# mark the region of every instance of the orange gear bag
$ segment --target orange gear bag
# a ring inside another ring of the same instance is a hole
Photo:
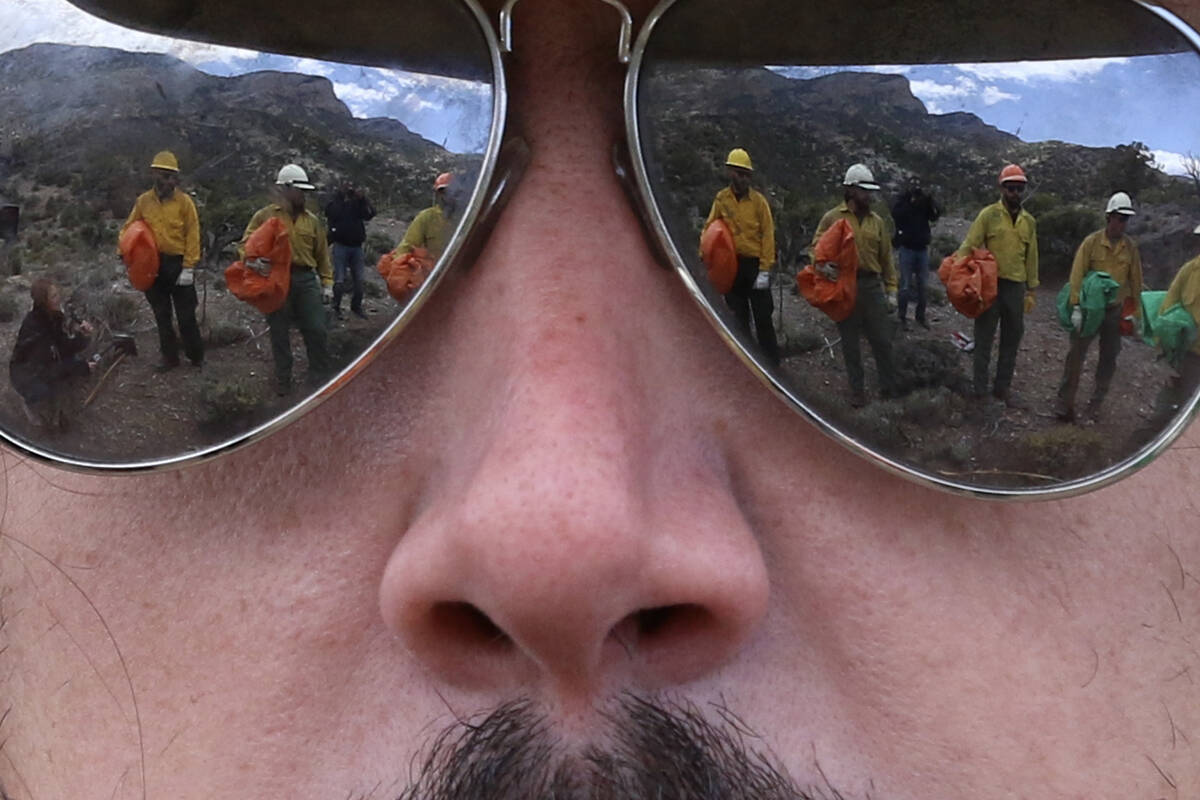
[[[421,285],[433,270],[435,262],[426,248],[417,247],[412,251],[396,258],[390,253],[385,254],[378,263],[377,268],[386,281],[390,295],[398,301],[403,302]]]
[[[813,263],[807,266],[797,274],[797,283],[800,293],[809,303],[823,312],[836,322],[842,322],[852,313],[856,303],[858,259],[853,230],[847,220],[839,219],[819,238],[813,252]],[[839,266],[838,280],[833,281],[817,273],[814,268],[816,263],[833,262]]]
[[[738,272],[738,260],[731,230],[725,220],[717,218],[704,229],[701,239],[701,256],[706,267],[709,281],[718,293],[724,295],[731,291]]]
[[[937,274],[946,288],[948,299],[957,310],[968,318],[976,318],[990,307],[996,298],[998,273],[994,256],[986,249],[976,248],[967,256],[951,254],[942,261]]]
[[[159,253],[154,235],[148,224],[143,220],[137,220],[126,229],[119,238],[119,249],[127,270],[128,277],[135,290],[144,291],[150,289],[156,279],[159,269]]]
[[[265,277],[241,261],[236,262],[226,269],[225,276],[228,288],[237,298],[249,303],[267,315],[282,307],[290,288],[291,251],[288,229],[283,220],[277,217],[271,217],[251,234],[245,246],[245,260],[265,258],[270,260],[270,271]]]

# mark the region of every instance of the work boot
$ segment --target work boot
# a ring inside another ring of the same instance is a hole
[[[861,390],[852,391],[850,402],[851,407],[857,409],[865,407],[868,402],[865,392]]]
[[[907,331],[908,327],[906,318],[900,316],[899,321],[899,327],[901,331]]]
[[[291,376],[276,376],[273,380],[273,386],[276,396],[283,397],[289,395],[293,389]]]
[[[928,321],[923,317],[919,317],[915,320],[920,326],[927,330],[930,330],[930,325]]]
[[[1070,423],[1074,421],[1076,417],[1074,408],[1067,406],[1061,402],[1056,405],[1054,415],[1057,420],[1064,423]]]
[[[351,311],[353,314],[362,319],[368,319],[367,314],[360,308],[352,308]]]
[[[177,358],[173,360],[164,359],[157,364],[154,368],[154,372],[164,373],[174,369],[180,366],[180,362]]]
[[[1094,422],[1099,420],[1102,402],[1094,397],[1088,404],[1085,411],[1085,418]]]

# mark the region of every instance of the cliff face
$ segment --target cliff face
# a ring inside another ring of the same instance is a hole
[[[319,184],[329,185],[345,177],[378,190],[375,197],[409,196],[427,199],[429,180],[440,171],[460,169],[470,162],[413,133],[397,120],[363,120],[354,118],[327,78],[268,71],[227,78],[206,74],[171,56],[80,46],[39,44],[0,54],[0,191],[9,186],[27,193],[53,186],[71,189],[73,200],[87,203],[94,211],[122,215],[144,183],[148,158],[159,149],[172,149],[180,158],[188,187],[200,195],[259,195],[282,163],[301,162]]]

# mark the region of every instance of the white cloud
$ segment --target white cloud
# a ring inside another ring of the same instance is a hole
[[[1020,99],[1019,95],[1013,94],[1005,91],[995,86],[987,86],[981,94],[981,98],[985,105],[993,105],[1000,102],[1009,101],[1016,101]]]
[[[1168,174],[1173,175],[1182,175],[1186,174],[1183,163],[1186,155],[1178,153],[1164,150],[1152,150],[1151,152],[1159,169]]]
[[[1065,82],[1074,81],[1093,76],[1109,66],[1125,64],[1128,59],[1120,58],[1090,58],[1065,60],[1008,62],[996,63],[964,63],[953,65],[965,72],[985,80],[1010,80],[1022,82],[1043,81]]]

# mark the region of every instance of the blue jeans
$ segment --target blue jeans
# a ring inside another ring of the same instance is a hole
[[[911,299],[916,304],[915,315],[916,320],[924,320],[926,307],[926,290],[929,268],[928,248],[914,249],[902,246],[898,248],[900,283],[898,298],[898,314],[900,319],[905,319],[908,303]]]
[[[340,310],[341,299],[346,290],[347,277],[350,279],[352,290],[350,306],[352,311],[361,312],[363,293],[364,252],[362,246],[352,246],[335,243],[332,246],[332,257],[334,272],[334,284],[333,305],[334,309]]]

